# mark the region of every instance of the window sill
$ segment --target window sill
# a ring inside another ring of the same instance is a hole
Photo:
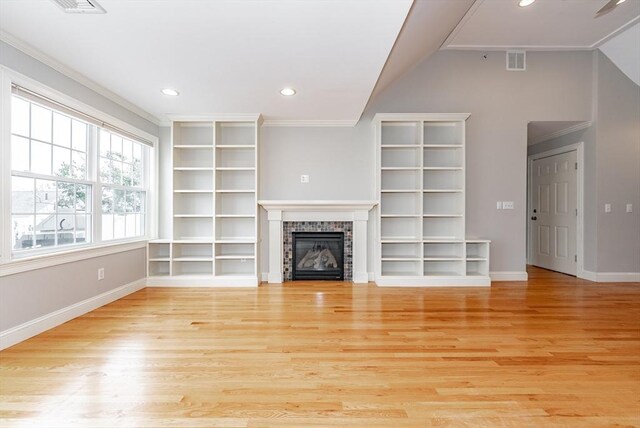
[[[19,273],[63,264],[103,256],[141,248],[145,248],[148,240],[144,238],[131,241],[109,243],[93,246],[77,248],[67,251],[36,255],[29,257],[14,259],[0,264],[0,277],[11,275]]]

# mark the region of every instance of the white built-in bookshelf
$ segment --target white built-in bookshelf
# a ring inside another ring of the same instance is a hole
[[[377,114],[374,119],[377,131],[377,186],[379,199],[378,262],[376,280],[378,285],[402,286],[439,285],[489,285],[489,241],[465,239],[465,124],[468,114]]]
[[[257,249],[258,225],[257,217],[258,157],[261,117],[257,115],[252,117],[213,119],[209,121],[177,121],[172,123],[172,159],[173,171],[172,238],[149,241],[148,256],[148,269],[149,283],[156,285],[193,285],[258,286]]]

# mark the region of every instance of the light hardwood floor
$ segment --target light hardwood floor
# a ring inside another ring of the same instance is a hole
[[[367,426],[419,427],[426,426],[640,426],[640,284],[595,284],[531,267],[529,283],[495,283],[491,288],[395,289],[330,282],[300,282],[242,290],[147,288],[0,353],[0,426],[122,427]]]

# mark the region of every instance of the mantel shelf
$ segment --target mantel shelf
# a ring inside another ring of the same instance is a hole
[[[351,211],[364,210],[368,211],[378,204],[378,201],[360,200],[261,200],[257,202],[267,211],[273,210],[284,211],[309,211],[320,212],[343,211]]]

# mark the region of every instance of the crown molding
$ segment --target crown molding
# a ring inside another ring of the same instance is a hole
[[[278,120],[268,119],[264,121],[263,126],[280,127],[354,127],[358,122],[358,120]]]
[[[592,121],[585,121],[561,130],[551,133],[543,135],[533,139],[532,145],[546,141],[566,135],[573,132],[588,128],[592,125]]]
[[[109,90],[77,71],[65,65],[25,42],[19,39],[3,30],[0,30],[0,40],[8,44],[40,62],[48,66],[80,84],[88,88],[115,103],[148,121],[156,125],[162,123],[161,119],[147,112],[136,105]]]

